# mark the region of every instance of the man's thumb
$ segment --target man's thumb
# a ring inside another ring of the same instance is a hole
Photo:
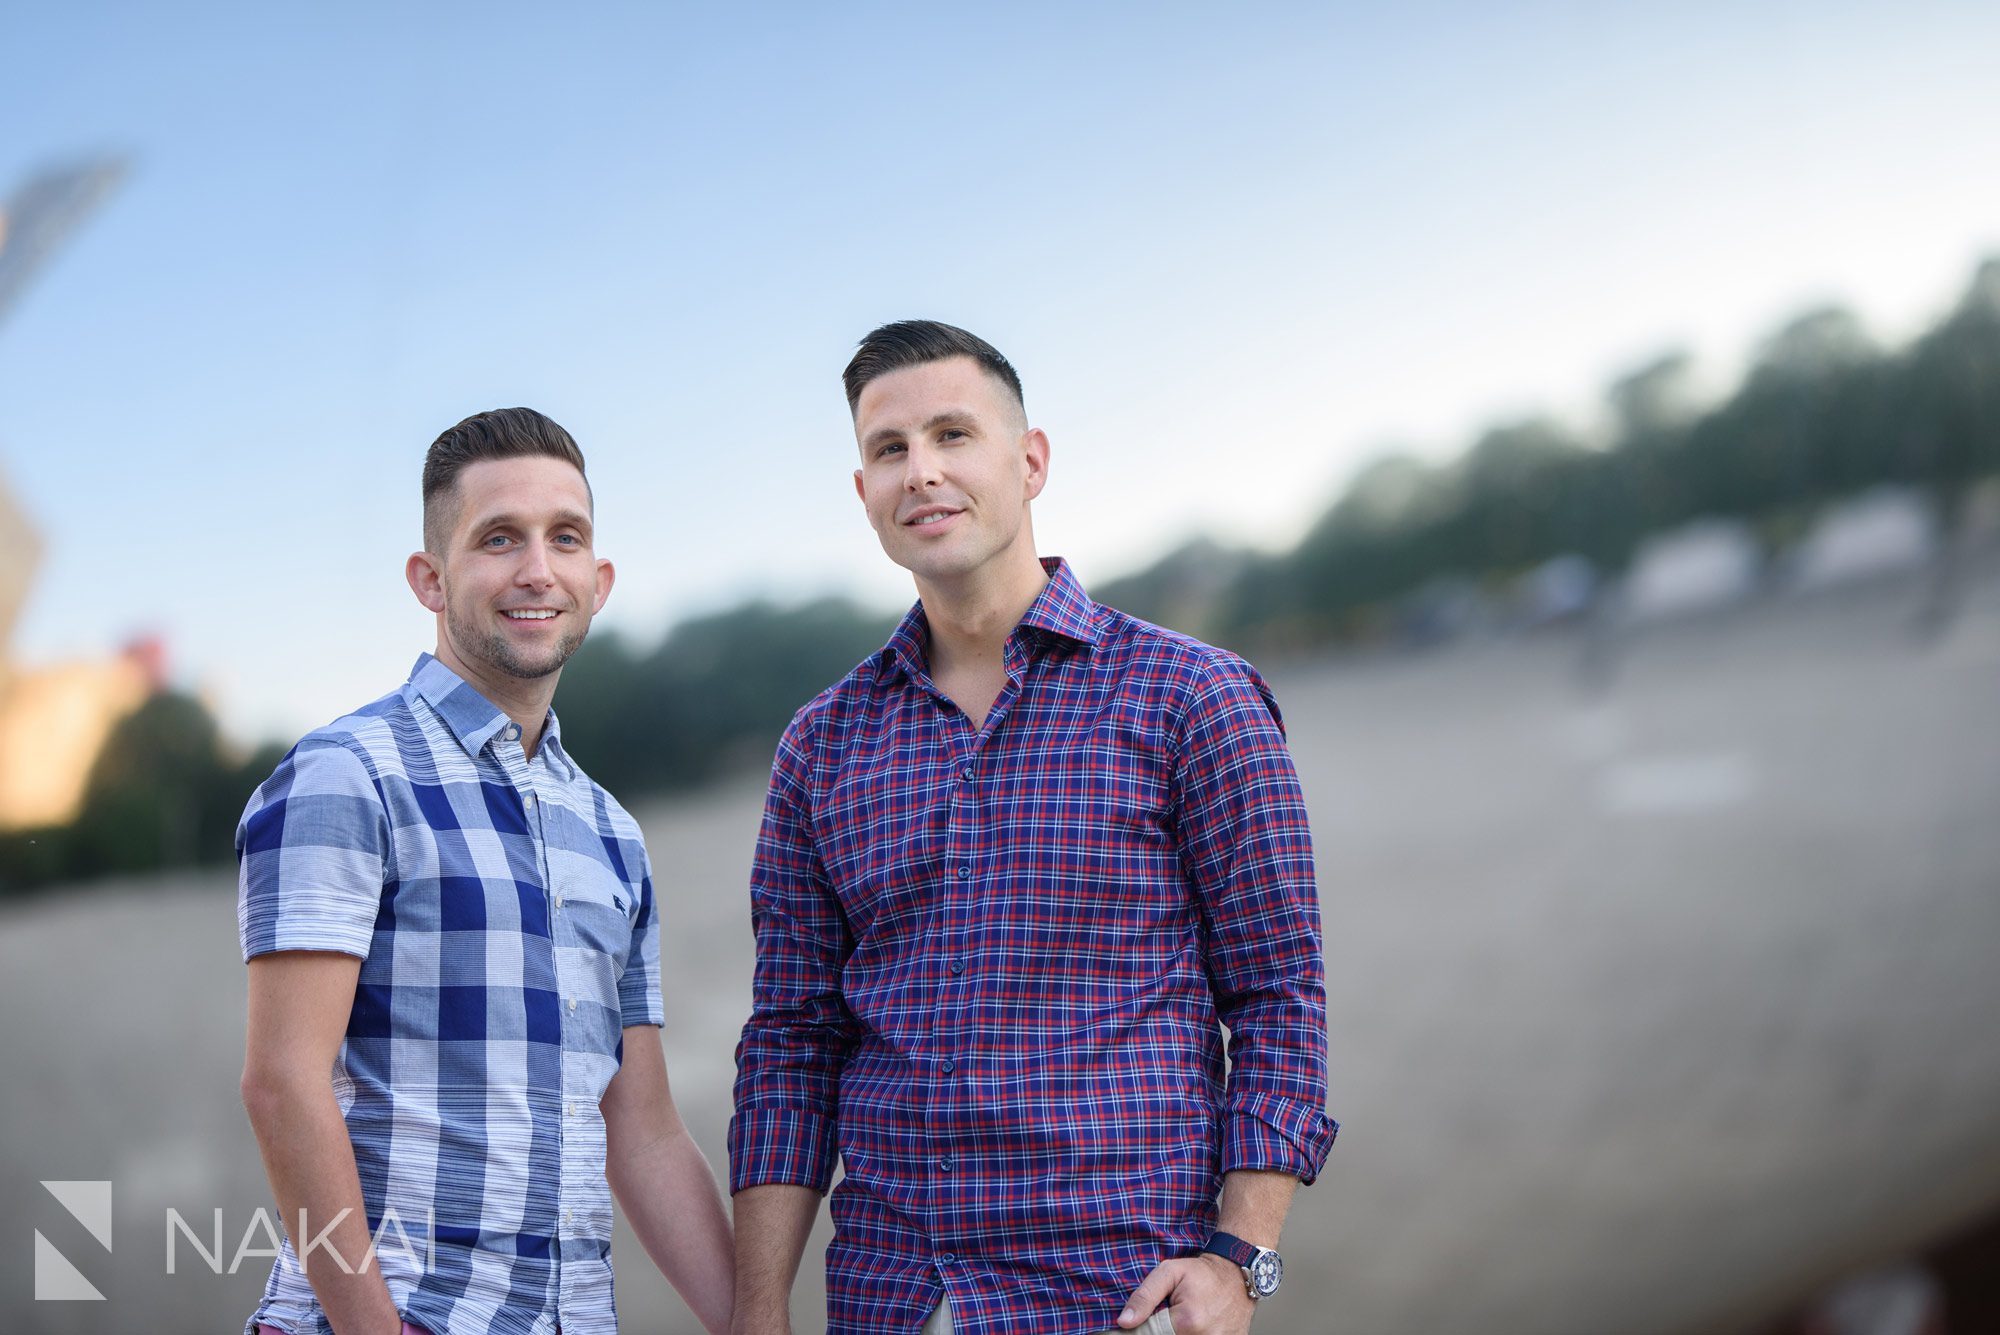
[[[1170,1259],[1156,1267],[1129,1297],[1126,1305],[1118,1320],[1119,1326],[1129,1329],[1137,1326],[1148,1318],[1159,1305],[1172,1291],[1178,1280],[1178,1262]]]

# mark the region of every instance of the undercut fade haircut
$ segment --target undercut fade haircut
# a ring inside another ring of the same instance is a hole
[[[466,418],[439,435],[429,448],[422,475],[422,490],[425,546],[428,551],[440,554],[453,520],[448,517],[458,475],[472,463],[522,457],[543,456],[567,462],[584,475],[587,495],[589,487],[583,454],[573,438],[562,426],[540,412],[522,406],[482,412]]]
[[[863,391],[870,382],[890,372],[958,357],[968,357],[1009,389],[1017,405],[1026,411],[1020,377],[1010,362],[989,343],[961,328],[930,320],[907,320],[884,324],[864,337],[842,375],[851,415]]]

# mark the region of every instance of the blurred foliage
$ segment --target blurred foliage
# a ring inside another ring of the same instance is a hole
[[[1948,524],[1956,520],[1972,481],[2000,471],[2000,259],[1979,266],[1966,295],[1939,325],[1900,351],[1878,348],[1852,314],[1835,307],[1808,311],[1784,325],[1760,346],[1737,389],[1724,400],[1703,409],[1688,389],[1688,358],[1669,354],[1620,378],[1608,388],[1606,438],[1594,441],[1543,417],[1491,427],[1458,459],[1440,466],[1398,455],[1368,465],[1296,548],[1279,556],[1218,553],[1231,575],[1200,594],[1165,575],[1183,552],[1149,571],[1094,591],[1108,603],[1245,651],[1281,651],[1368,640],[1399,624],[1399,608],[1422,591],[1464,581],[1491,587],[1559,557],[1580,556],[1608,575],[1624,570],[1644,537],[1702,517],[1741,518],[1768,535],[1794,534],[1827,503],[1883,483],[1927,488]]]
[[[200,700],[174,691],[155,695],[115,728],[92,770],[79,816],[69,825],[0,834],[0,894],[48,883],[188,867],[216,862],[232,848],[235,825],[250,792],[271,772],[287,748],[272,744],[243,759],[227,756],[212,716]]]
[[[1361,642],[1408,629],[1409,617],[1564,557],[1581,557],[1601,572],[1621,571],[1646,536],[1704,516],[1751,520],[1765,535],[1795,533],[1826,503],[1885,482],[1926,487],[1950,523],[1975,478],[2000,472],[2000,259],[1982,264],[1962,300],[1937,326],[1900,351],[1879,348],[1848,311],[1810,310],[1782,326],[1761,346],[1734,393],[1712,406],[1696,402],[1685,355],[1666,355],[1616,380],[1606,391],[1609,427],[1598,440],[1541,416],[1494,426],[1449,464],[1396,455],[1368,465],[1291,552],[1264,557],[1197,540],[1136,575],[1092,590],[1108,604],[1250,652]],[[681,623],[650,651],[609,633],[593,637],[566,667],[557,700],[565,744],[602,784],[628,798],[764,762],[791,712],[882,644],[894,622],[839,599],[790,608],[759,602]],[[283,753],[275,747],[238,763],[225,757],[209,714],[191,697],[163,693],[123,722],[95,768],[82,813],[72,826],[0,836],[0,893],[51,882],[225,860],[243,803]]]
[[[640,651],[616,635],[592,636],[565,667],[555,703],[565,747],[600,784],[620,795],[684,785],[751,763],[769,764],[775,740],[795,710],[883,645],[896,622],[836,598],[787,609],[761,601],[678,624],[651,652]]]

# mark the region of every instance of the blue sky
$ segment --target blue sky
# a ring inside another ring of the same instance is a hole
[[[0,17],[0,191],[47,163],[103,151],[129,154],[134,172],[0,325],[0,471],[46,537],[44,565],[11,647],[27,663],[101,654],[138,629],[166,633],[183,681],[208,691],[239,736],[299,731],[388,688],[432,633],[400,574],[417,534],[417,474],[427,441],[469,411],[526,402],[570,426],[592,460],[602,549],[621,569],[605,622],[642,635],[742,596],[845,590],[888,607],[908,600],[908,580],[881,557],[847,483],[853,448],[837,374],[856,338],[881,320],[926,314],[972,327],[1014,358],[1055,452],[1037,535],[1097,581],[1136,567],[1195,531],[1275,545],[1298,533],[1358,464],[1391,444],[1442,454],[1494,418],[1545,408],[1585,421],[1608,378],[1669,347],[1692,348],[1718,388],[1774,323],[1817,300],[1848,301],[1888,340],[1932,319],[2000,240],[2000,100],[1989,74],[2000,18],[1992,5],[807,6],[63,5],[14,2]]]

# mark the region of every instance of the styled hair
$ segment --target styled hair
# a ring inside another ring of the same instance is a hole
[[[533,409],[517,407],[481,412],[464,419],[438,436],[428,449],[422,476],[425,548],[437,553],[445,539],[444,509],[453,492],[459,474],[472,463],[540,455],[569,463],[584,475],[587,494],[589,487],[583,454],[571,435],[555,421]]]
[[[988,342],[958,327],[930,320],[905,320],[882,325],[865,336],[842,374],[851,414],[855,411],[864,388],[872,381],[890,372],[958,357],[968,357],[1009,389],[1018,406],[1025,407],[1020,377],[1010,362]]]

